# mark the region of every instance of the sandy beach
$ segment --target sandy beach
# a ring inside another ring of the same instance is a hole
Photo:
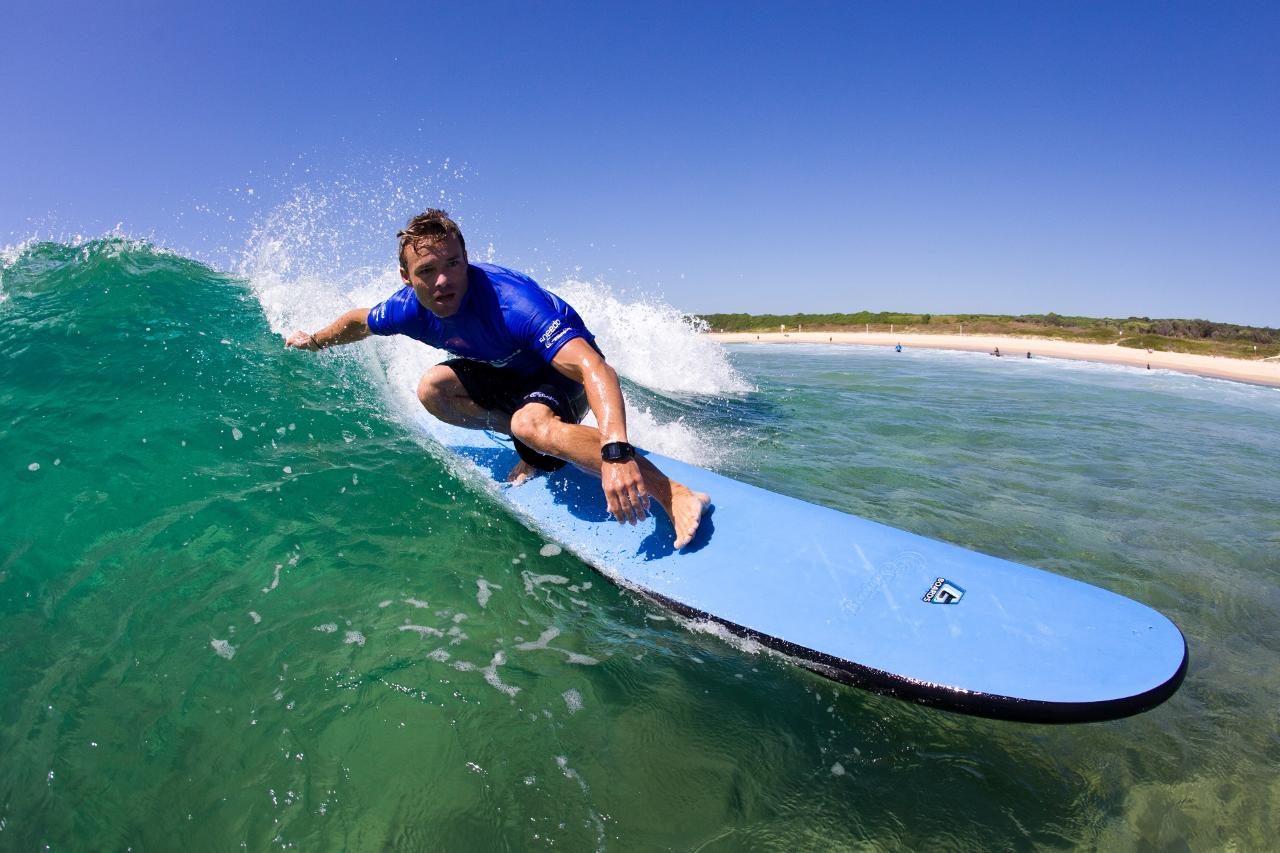
[[[1028,352],[1034,357],[1061,358],[1126,365],[1138,368],[1166,369],[1210,377],[1280,387],[1280,360],[1262,361],[1144,350],[1104,344],[1085,343],[1039,338],[1022,338],[1007,336],[963,335],[936,335],[836,332],[792,332],[786,333],[707,333],[721,343],[793,344],[808,343],[890,346],[901,344],[904,348],[923,348],[991,352],[998,348],[1004,357],[1025,358]]]

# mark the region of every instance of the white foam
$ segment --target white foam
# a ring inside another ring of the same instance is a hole
[[[427,601],[417,599],[415,598],[409,597],[403,599],[404,602],[409,604],[416,608],[422,609],[430,606]]]
[[[274,573],[273,578],[269,586],[262,589],[262,593],[267,593],[279,587],[280,574],[283,567],[283,564],[277,564],[274,568]]]
[[[226,640],[220,639],[211,639],[210,644],[217,655],[225,659],[229,660],[233,658],[237,649]]]
[[[424,626],[409,624],[398,626],[398,630],[403,631],[410,631],[418,633],[422,638],[431,637],[442,638],[446,635],[442,630],[429,626]]]
[[[568,584],[569,579],[563,576],[550,574],[537,574],[527,571],[522,571],[521,575],[524,584],[524,588],[527,595],[534,595],[535,589],[547,583],[559,585],[563,585]]]
[[[0,247],[0,273],[5,271],[17,262],[20,257],[34,244],[41,242],[41,238],[37,235],[26,238],[17,244]]]
[[[338,629],[337,624],[332,622],[316,626],[312,630],[323,633],[335,633]]]
[[[570,688],[562,693],[562,697],[566,705],[570,715],[574,714],[583,708],[583,701],[580,693],[577,689]]]
[[[494,654],[488,666],[481,669],[485,681],[496,689],[513,698],[520,692],[521,688],[503,683],[497,672],[497,668],[505,662],[505,655],[501,650]]]
[[[557,627],[552,626],[543,631],[537,640],[517,644],[515,648],[522,651],[529,651],[549,648],[550,641],[556,638],[561,632]]]
[[[654,390],[712,395],[747,392],[752,388],[732,367],[723,348],[702,333],[705,329],[689,317],[660,299],[649,295],[630,300],[615,293],[603,282],[587,282],[569,279],[555,284],[543,283],[571,304],[580,314],[613,367],[624,377]]]
[[[499,590],[503,588],[498,585],[490,583],[484,579],[477,579],[477,585],[478,589],[477,594],[477,602],[481,608],[486,608],[492,594],[492,590],[497,589]]]
[[[523,651],[550,650],[558,652],[565,655],[567,663],[579,665],[595,665],[599,663],[597,659],[590,656],[551,646],[550,642],[560,635],[561,630],[554,626],[549,626],[536,640],[519,643],[514,647],[518,650]]]
[[[737,649],[748,654],[759,654],[768,650],[755,640],[734,634],[722,625],[711,620],[703,619],[686,619],[678,616],[680,622],[688,629],[695,632],[714,636]]]
[[[559,545],[554,543],[548,543],[539,548],[539,554],[544,557],[549,557],[556,556],[562,553],[563,548]]]
[[[366,640],[365,636],[359,631],[346,631],[344,638],[344,643],[357,645],[362,647],[365,644]]]
[[[254,624],[260,624],[262,621],[262,617],[256,612],[250,611],[248,615],[250,616]]]

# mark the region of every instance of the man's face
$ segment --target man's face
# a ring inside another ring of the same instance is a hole
[[[407,271],[401,269],[402,279],[414,289],[418,301],[435,315],[442,318],[449,317],[456,313],[460,306],[468,286],[467,261],[466,253],[455,236],[450,235],[443,239],[420,241],[406,245],[403,250]]]

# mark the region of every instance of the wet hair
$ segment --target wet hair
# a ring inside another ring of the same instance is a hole
[[[433,208],[425,211],[409,220],[405,228],[398,232],[397,236],[399,244],[399,261],[401,269],[407,269],[404,252],[405,247],[412,244],[416,247],[421,243],[432,243],[445,240],[450,236],[455,236],[465,253],[465,241],[458,226],[445,211]]]

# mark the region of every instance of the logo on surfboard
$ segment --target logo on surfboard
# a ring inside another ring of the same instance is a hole
[[[925,603],[948,604],[958,603],[966,591],[954,583],[949,581],[945,578],[939,576],[922,599]]]

